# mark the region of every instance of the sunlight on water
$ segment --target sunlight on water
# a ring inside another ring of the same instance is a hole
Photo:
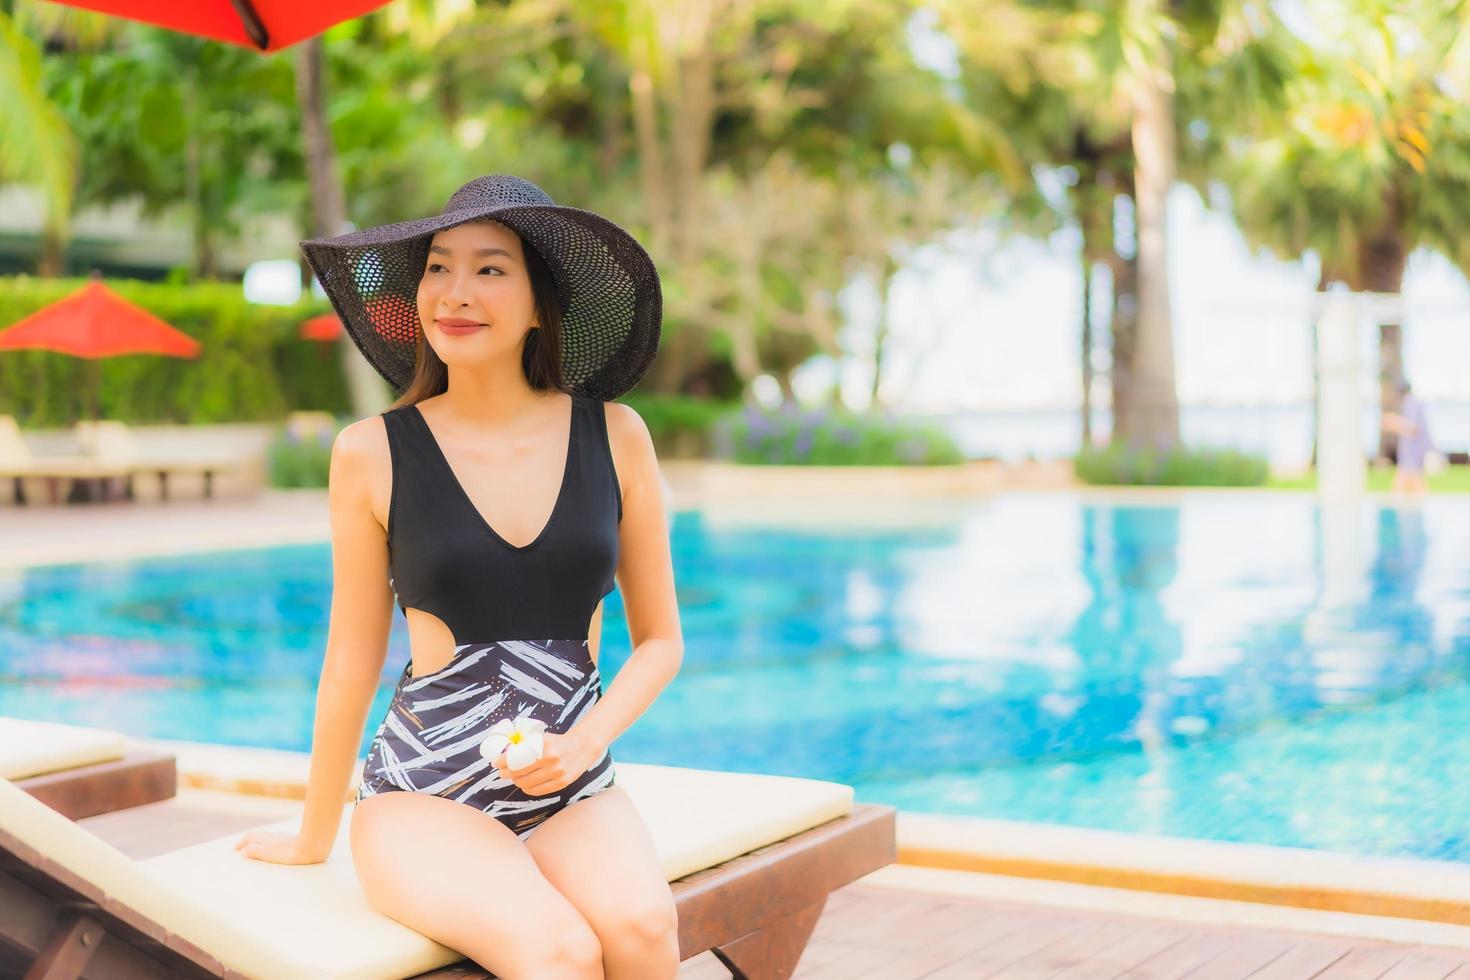
[[[1470,548],[1470,506],[1446,496],[1413,508],[1366,505],[1346,522],[1359,536],[1355,562],[1325,565],[1320,511],[1306,494],[1186,493],[1176,505],[1124,506],[1066,493],[997,496],[956,506],[909,502],[907,520],[858,513],[782,526],[757,513],[681,512],[673,540],[686,655],[681,675],[613,749],[618,759],[819,777],[854,784],[859,798],[917,810],[1372,853],[1470,860],[1470,687]],[[0,581],[0,713],[104,726],[142,735],[308,750],[330,599],[330,553],[325,544],[25,571]],[[620,592],[608,597],[601,661],[606,684],[629,655]],[[409,651],[401,612],[397,617],[371,722],[376,724]]]

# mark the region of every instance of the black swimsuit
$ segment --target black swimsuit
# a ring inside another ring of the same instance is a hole
[[[391,790],[431,793],[471,805],[493,816],[523,839],[555,812],[614,784],[613,760],[609,751],[564,789],[544,796],[529,796],[500,774],[478,749],[492,725],[504,719],[531,717],[545,722],[547,733],[565,734],[602,695],[601,678],[589,654],[588,632],[596,607],[613,588],[622,506],[601,401],[573,395],[569,445],[560,491],[546,525],[534,541],[520,548],[503,540],[475,508],[415,405],[383,412],[392,461],[392,486],[387,527],[391,583],[401,609],[419,608],[441,619],[454,636],[455,654],[442,669],[415,678],[406,664],[368,755],[357,800]]]

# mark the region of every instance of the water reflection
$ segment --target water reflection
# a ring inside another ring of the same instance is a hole
[[[917,809],[1240,840],[1442,856],[1469,848],[1470,756],[1459,733],[1470,704],[1465,678],[1470,658],[1470,510],[1452,501],[1321,511],[1307,495],[1184,494],[1177,505],[1112,504],[1068,494],[1007,495],[895,517],[888,502],[881,518],[748,513],[738,522],[700,511],[677,514],[672,545],[687,652],[680,677],[614,747],[621,760],[823,777],[854,784],[860,797]],[[0,596],[0,713],[101,725],[145,735],[307,749],[330,602],[330,553],[325,546],[35,570],[8,579]],[[605,609],[601,657],[607,684],[630,654],[619,592]],[[408,655],[400,614],[396,614],[382,700]]]

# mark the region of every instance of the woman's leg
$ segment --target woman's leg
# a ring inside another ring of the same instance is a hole
[[[469,805],[429,794],[392,790],[357,802],[349,827],[355,868],[370,903],[382,913],[463,954],[505,980],[581,980],[602,977],[602,951],[589,924],[568,900],[545,879],[522,842],[500,821]]]
[[[607,980],[667,980],[676,976],[679,968],[677,913],[671,889],[659,867],[653,840],[643,820],[622,786],[614,785],[553,814],[528,837],[525,845],[549,882],[568,898],[595,931],[602,947]]]

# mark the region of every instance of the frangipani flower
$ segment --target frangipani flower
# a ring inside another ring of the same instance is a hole
[[[528,717],[501,720],[492,726],[487,736],[480,745],[480,753],[484,758],[493,762],[503,750],[506,754],[506,766],[511,769],[520,769],[540,759],[543,749],[543,734],[547,726],[544,722]]]

